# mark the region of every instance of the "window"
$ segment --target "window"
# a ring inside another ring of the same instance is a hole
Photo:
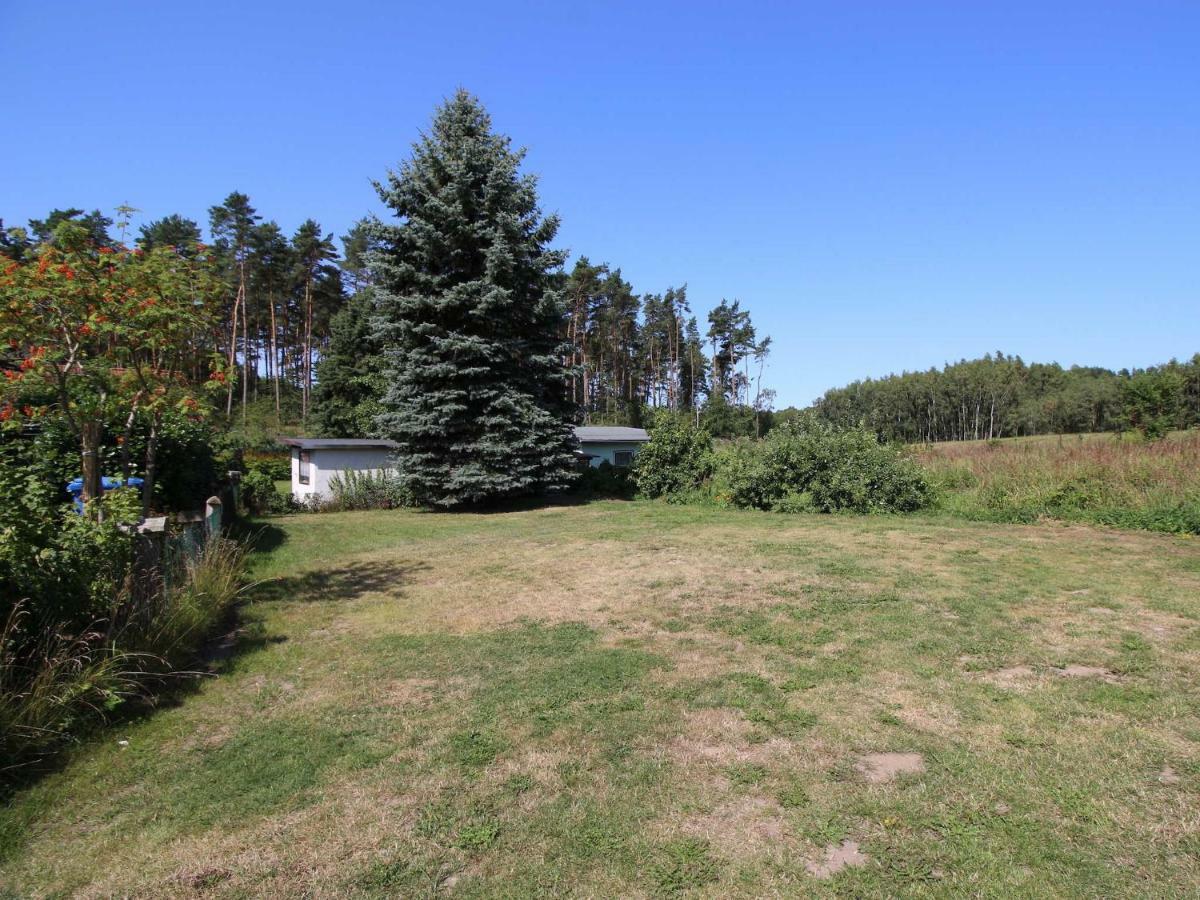
[[[632,464],[633,458],[633,451],[626,450],[614,451],[614,465],[617,467],[628,467]]]
[[[298,479],[300,484],[310,484],[311,455],[310,451],[306,450],[300,450],[299,453]]]

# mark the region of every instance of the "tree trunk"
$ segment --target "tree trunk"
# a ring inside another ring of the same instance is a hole
[[[274,394],[277,424],[281,417],[280,385],[278,363],[277,330],[274,296],[272,295],[270,299],[271,350],[272,379],[274,384]]]
[[[131,473],[131,443],[132,433],[136,418],[140,397],[135,397],[134,402],[126,421],[123,433],[123,439],[121,447],[121,475],[123,484],[127,484]]]
[[[306,422],[307,418],[312,380],[311,375],[311,367],[312,309],[312,281],[310,277],[305,283],[305,298],[304,347],[302,397],[302,421]]]
[[[142,493],[142,513],[143,517],[147,516],[151,508],[156,477],[157,461],[157,446],[161,417],[161,413],[155,413],[152,418],[147,442],[145,475]]]
[[[232,313],[228,362],[228,368],[231,375],[235,371],[237,339],[237,327],[239,310],[243,294],[243,287],[240,283],[235,295],[235,302]],[[232,410],[233,384],[231,380],[227,386],[227,402],[226,415],[230,417]]]
[[[87,421],[82,423],[80,431],[81,441],[81,464],[83,484],[83,500],[85,504],[100,497],[102,493],[100,465],[98,455],[102,430],[102,422]]]
[[[245,265],[243,261],[241,265],[242,301],[241,305],[242,315],[243,374],[242,381],[242,420],[244,425],[247,417],[247,406],[249,373],[249,361],[250,355],[248,339],[247,318],[247,309],[248,303],[245,287]]]

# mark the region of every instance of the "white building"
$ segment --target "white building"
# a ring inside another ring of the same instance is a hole
[[[392,441],[367,439],[332,439],[280,438],[280,442],[291,447],[291,488],[293,497],[300,502],[331,496],[329,482],[334,475],[349,471],[373,474],[390,467],[390,455],[396,446]]]
[[[616,467],[626,467],[631,465],[634,456],[641,446],[649,440],[649,435],[644,429],[628,427],[604,426],[575,426],[575,433],[580,445],[580,450],[591,466],[598,466],[605,461]]]
[[[291,490],[295,500],[302,502],[331,496],[330,479],[335,475],[348,471],[373,474],[391,467],[391,456],[397,445],[392,441],[373,439],[334,439],[280,438],[280,442],[291,448]],[[650,439],[647,432],[639,428],[599,426],[577,426],[574,430],[580,446],[580,454],[592,467],[607,462],[617,467],[626,467],[630,465],[637,450]]]

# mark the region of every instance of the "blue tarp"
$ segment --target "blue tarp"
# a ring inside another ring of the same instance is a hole
[[[102,477],[101,482],[102,491],[105,491],[126,486],[140,489],[144,483],[144,479],[136,477],[129,478],[127,483],[121,478]],[[83,489],[83,478],[79,477],[67,483],[66,489],[71,495],[77,512],[82,513],[83,509],[82,495]]]

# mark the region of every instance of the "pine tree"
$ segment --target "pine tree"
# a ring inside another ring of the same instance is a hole
[[[196,245],[201,239],[200,227],[196,222],[176,214],[172,214],[141,226],[138,244],[146,251],[163,246],[174,247],[182,256],[193,256],[196,251]]]
[[[317,368],[318,381],[313,400],[312,421],[318,435],[336,438],[360,438],[370,436],[374,430],[374,418],[382,411],[379,400],[384,388],[383,359],[373,332],[371,320],[374,310],[371,288],[366,288],[351,297],[344,307],[333,316],[330,323],[330,343]]]
[[[389,384],[377,422],[379,433],[398,442],[399,475],[418,502],[445,507],[566,488],[574,476],[566,348],[561,338],[565,313],[554,278],[566,255],[548,247],[559,227],[557,216],[543,216],[538,206],[535,177],[518,172],[524,153],[512,150],[508,138],[493,131],[490,118],[477,99],[462,90],[437,110],[430,132],[413,147],[413,156],[376,189],[399,223],[373,222],[370,229],[378,248],[368,259],[376,283],[377,337],[386,350]]]

